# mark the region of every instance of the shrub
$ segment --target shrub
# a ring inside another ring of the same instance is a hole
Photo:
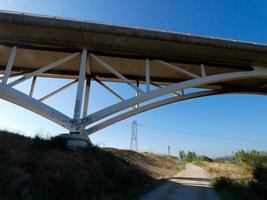
[[[63,138],[58,136],[54,136],[56,137],[51,137],[49,141],[51,146],[55,148],[59,148],[63,149],[66,148],[67,143],[66,139]]]
[[[203,156],[199,156],[195,153],[197,152],[191,151],[189,151],[186,153],[182,150],[179,151],[179,156],[180,160],[186,161],[189,162],[204,161],[210,162],[214,161],[210,158],[206,156],[202,155]]]
[[[43,151],[48,149],[49,147],[49,141],[45,139],[38,135],[35,135],[33,139],[31,141],[31,146],[36,150]]]
[[[195,152],[191,151],[189,151],[186,156],[187,161],[190,162],[191,162],[197,159],[197,156]]]
[[[258,199],[257,195],[254,195],[251,189],[251,184],[244,181],[241,181],[233,180],[228,177],[219,177],[221,178],[216,178],[212,183],[217,191],[220,192],[222,199],[227,199],[232,200],[230,199],[237,200],[254,200]]]
[[[213,162],[213,159],[212,159],[207,156],[198,156],[197,160],[198,159],[200,161]]]
[[[240,164],[244,164],[250,167],[252,171],[253,175],[253,180],[249,181],[244,181],[233,180],[227,177],[222,177],[214,179],[212,183],[217,191],[218,190],[221,193],[222,199],[240,199],[249,200],[253,199],[257,200],[266,199],[267,195],[267,156],[256,151],[246,152],[242,150],[236,153],[234,159],[236,163]]]
[[[186,153],[182,150],[180,150],[179,153],[179,157],[181,160],[185,160],[186,158]]]
[[[233,187],[233,181],[228,177],[218,177],[220,178],[216,178],[212,180],[212,185],[216,186],[214,187],[219,189],[221,190],[225,190],[230,188]]]
[[[236,152],[234,157],[234,161],[239,164],[246,164],[251,167],[253,168],[262,165],[264,161],[264,157],[266,156],[260,154],[259,152],[254,150],[245,152],[246,151],[242,150],[237,152]]]

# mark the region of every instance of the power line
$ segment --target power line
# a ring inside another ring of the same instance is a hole
[[[209,138],[201,136],[194,136],[193,134],[193,137],[198,137],[197,139],[195,138],[189,138],[178,136],[177,135],[175,131],[171,132],[171,131],[167,129],[163,130],[165,131],[164,135],[162,133],[159,135],[165,136],[173,137],[173,138],[190,141],[203,141],[209,143],[214,143],[214,142],[227,144],[238,145],[242,145],[246,144],[247,145],[251,145],[255,144],[259,145],[258,141],[257,143],[247,142],[243,142],[239,140],[232,140],[228,139],[228,140],[224,138],[225,139],[219,138]],[[140,127],[152,129],[156,131],[160,131],[158,130],[163,128],[154,127],[154,126],[152,127],[144,125],[138,123],[138,124]],[[153,132],[153,134],[158,134],[159,136],[158,132]],[[238,143],[234,141],[238,141],[243,143]],[[225,141],[222,141],[223,140]]]
[[[230,142],[235,141],[243,142],[249,144],[258,144],[259,142],[260,141],[253,140],[247,141],[249,140],[240,140],[240,138],[221,137],[220,136],[210,135],[205,135],[197,134],[191,131],[188,131],[188,134],[190,134],[190,136],[202,138],[207,139],[215,140],[219,140],[230,141]],[[166,131],[168,133],[175,133],[175,135],[172,135],[176,137],[177,135],[178,130],[172,130],[167,128],[157,127],[153,125],[153,126],[138,123],[139,126],[146,128],[152,129],[157,131],[161,130],[165,132],[164,134],[166,135]],[[213,138],[210,138],[211,137]]]

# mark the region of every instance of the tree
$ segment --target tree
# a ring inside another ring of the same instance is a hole
[[[181,160],[185,160],[186,159],[186,155],[184,151],[182,150],[180,150],[179,153],[179,157]]]
[[[250,166],[255,167],[262,164],[263,160],[263,156],[257,151],[253,150],[251,151],[247,151],[247,152],[243,150],[236,152],[234,158],[234,159],[237,163],[242,164],[244,163]]]
[[[186,156],[187,161],[190,162],[191,162],[197,159],[197,154],[193,151],[189,151]]]

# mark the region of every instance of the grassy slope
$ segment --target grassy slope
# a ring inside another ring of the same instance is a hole
[[[33,139],[8,132],[0,131],[0,199],[40,200],[67,199],[75,200],[114,199],[118,200],[134,198],[132,195],[139,189],[155,182],[155,178],[174,174],[177,163],[174,158],[146,153],[141,154],[131,151],[111,149],[101,149],[96,147],[92,147],[85,149],[66,149],[61,142],[54,140],[50,141],[37,138]],[[163,171],[155,173],[160,167]]]
[[[118,156],[128,161],[129,162],[137,165],[143,169],[145,169],[152,177],[157,179],[162,178],[167,178],[176,174],[178,170],[182,170],[178,167],[182,167],[183,163],[180,163],[175,157],[171,157],[164,155],[160,155],[152,153],[147,152],[141,153],[139,153],[127,150],[121,150],[109,148],[105,150],[115,153]]]

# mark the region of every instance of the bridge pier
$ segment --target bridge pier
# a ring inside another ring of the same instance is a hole
[[[82,134],[78,132],[71,132],[66,134],[62,134],[58,137],[60,137],[65,140],[66,140],[66,143],[67,147],[82,148],[84,148],[88,146],[92,145],[92,143],[88,136],[84,134]]]
[[[79,73],[78,83],[77,87],[76,96],[73,119],[76,120],[80,120],[81,118],[81,114],[84,118],[87,115],[89,98],[90,84],[90,78],[86,80],[86,76],[87,56],[88,56],[87,49],[83,49],[81,56],[80,68]],[[62,134],[61,137],[65,139],[66,139],[68,148],[69,147],[75,147],[82,148],[87,147],[87,146],[92,144],[91,141],[88,136],[84,134],[85,126],[82,126],[80,130],[76,132],[72,132],[71,130],[69,134]]]

